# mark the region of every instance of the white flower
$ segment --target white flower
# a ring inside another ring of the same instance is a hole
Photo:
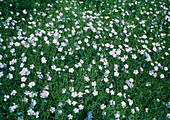
[[[26,62],[27,58],[26,56],[22,58],[22,62]]]
[[[3,56],[1,54],[0,56],[0,60],[2,60]]]
[[[132,106],[133,102],[133,100],[129,99],[128,98],[129,105]]]
[[[65,60],[65,56],[61,56],[61,60]]]
[[[96,34],[95,39],[98,39],[100,37],[97,35]]]
[[[27,12],[25,8],[23,11],[24,14],[27,14]]]
[[[160,102],[160,99],[157,98],[156,101],[159,102]]]
[[[93,83],[92,81],[92,86],[96,86],[96,81],[94,81]]]
[[[85,93],[89,93],[91,92],[87,89],[86,88]]]
[[[28,102],[28,98],[24,97],[22,100],[22,101],[27,103]]]
[[[4,95],[4,101],[8,101],[6,100],[10,98],[10,96],[9,95]]]
[[[131,109],[132,114],[136,113],[135,112],[135,109]]]
[[[32,63],[30,66],[30,69],[33,69],[35,67]]]
[[[105,79],[104,77],[104,82],[108,82],[109,81],[107,77]]]
[[[126,104],[123,100],[121,103],[121,104],[124,109],[126,105]]]
[[[70,113],[68,116],[68,119],[72,119],[73,117]]]
[[[136,111],[139,111],[139,107],[136,107]]]
[[[112,37],[112,33],[109,33],[109,36]]]
[[[23,76],[24,75],[29,75],[30,73],[30,72],[27,68],[23,68],[21,72],[19,73]]]
[[[20,66],[21,68],[24,67],[24,63],[21,63]]]
[[[63,94],[67,91],[66,90],[64,87],[62,90],[62,94]]]
[[[72,104],[74,106],[78,103],[75,101],[73,101]]]
[[[106,108],[106,105],[102,104],[101,106],[101,110],[102,109]]]
[[[110,92],[108,87],[107,89],[106,87],[106,93],[109,93]]]
[[[143,69],[144,68],[140,67],[140,70],[143,71]]]
[[[145,111],[148,112],[148,108],[145,108]]]
[[[25,83],[23,83],[19,86],[22,88],[25,87]]]
[[[120,98],[122,95],[122,93],[120,92],[117,94]]]
[[[115,118],[119,118],[120,117],[120,113],[118,112],[115,114]]]
[[[110,91],[111,95],[114,95],[116,93],[112,90]]]
[[[12,104],[14,105],[9,107],[10,112],[14,112],[17,107],[18,109],[18,105],[15,105],[15,103]]]
[[[74,91],[74,87],[69,87],[70,92],[73,92]]]
[[[149,70],[149,75],[153,75],[154,73],[154,71],[152,69],[150,72]]]
[[[102,114],[104,116],[106,116],[106,112],[103,111]]]
[[[78,113],[79,111],[79,109],[77,108],[75,108],[73,109],[74,113]]]
[[[53,42],[54,44],[59,45],[59,43],[56,38],[55,40],[54,38]],[[58,34],[57,33],[57,35],[58,35]]]
[[[167,52],[165,52],[165,55],[168,56],[170,54]]]
[[[17,120],[24,120],[23,116],[20,116],[20,118],[19,116]]]
[[[78,106],[80,110],[83,110],[84,108],[84,106],[80,104],[79,106]]]
[[[111,86],[110,84],[109,88],[113,88],[113,84],[111,82]]]
[[[98,94],[98,91],[95,90],[91,93],[95,96],[99,95]]]
[[[25,77],[21,77],[21,81],[24,82],[28,79]]]
[[[77,92],[72,92],[71,96],[75,98],[77,96]]]
[[[69,98],[66,102],[70,105],[71,105],[71,100]]]
[[[101,71],[102,70],[102,66],[99,65],[98,67]]]
[[[73,73],[74,71],[73,67],[72,69],[71,67],[69,70],[70,73]]]
[[[80,63],[83,64],[85,62],[81,59],[80,58]]]
[[[131,84],[129,81],[127,83],[130,88],[132,88],[134,86],[132,82]]]
[[[78,97],[83,97],[83,93],[81,92],[79,92],[78,95]]]
[[[34,114],[36,117],[37,118],[39,118],[39,112],[38,111]]]
[[[75,81],[71,79],[70,82],[74,82]]]
[[[124,65],[125,69],[128,69],[129,66],[126,64]]]
[[[9,69],[10,71],[14,71],[15,69],[14,65],[13,67],[12,65]]]
[[[93,47],[96,51],[97,48],[97,45],[95,44],[94,43]]]
[[[161,79],[165,78],[164,74],[161,74],[160,77]]]
[[[0,72],[0,78],[4,75],[3,72],[4,71]]]
[[[62,102],[59,102],[59,104],[58,105],[59,107],[62,107],[63,106],[63,103]],[[67,101],[66,101],[67,102]],[[71,101],[70,102],[71,102]],[[70,104],[71,104],[71,103]]]
[[[129,88],[127,87],[129,86],[125,85],[123,86],[124,90],[127,90]]]
[[[127,38],[125,38],[125,42],[129,42],[129,39]]]
[[[45,90],[44,89],[40,95],[41,98],[47,98],[49,94],[49,92]]]
[[[42,63],[46,63],[47,61],[45,57],[42,57],[41,60]]]
[[[78,43],[79,44],[81,44],[83,42],[79,40]]]
[[[94,60],[92,60],[92,64],[96,64],[96,61]]]
[[[145,35],[143,35],[142,38],[145,39],[148,37]]]
[[[147,82],[146,84],[147,88],[149,86],[151,86],[150,82]]]
[[[154,51],[155,51],[156,53],[157,49],[154,45],[153,50]]]
[[[34,106],[36,105],[36,100],[32,99],[31,101],[31,105]]]
[[[134,82],[133,78],[130,78],[129,80],[130,82]]]
[[[133,54],[132,57],[132,59],[136,59],[137,58],[136,54]]]
[[[156,71],[158,71],[159,67],[158,69],[158,66],[155,66],[154,69]]]
[[[49,75],[47,78],[48,81],[51,81],[52,79],[51,75],[50,77]]]
[[[85,81],[87,82],[91,81],[90,80],[88,76],[84,76]]]
[[[62,114],[63,113],[62,110],[58,110],[58,114]]]
[[[168,112],[167,116],[169,120],[170,118],[170,114]]]
[[[55,107],[51,107],[50,110],[50,112],[54,113],[55,111]]]
[[[134,70],[133,74],[137,75],[139,73],[138,70]]]
[[[86,37],[84,40],[85,43],[88,43],[88,39]]]
[[[61,47],[57,49],[59,50],[57,51],[62,52],[63,48],[64,47]]]
[[[31,82],[27,85],[31,88],[36,85],[35,82]]]
[[[7,77],[9,80],[13,79],[13,74],[9,73],[7,76]]]
[[[164,70],[167,71],[168,69],[168,67],[164,67]]]
[[[18,91],[14,90],[11,92],[11,95],[15,96],[17,92]]]
[[[30,109],[27,111],[28,115],[34,115],[36,113],[31,109]]]
[[[119,75],[120,74],[116,71],[115,73],[114,71],[114,76],[118,77]]]
[[[114,106],[115,105],[115,101],[111,100],[109,101],[111,106]]]

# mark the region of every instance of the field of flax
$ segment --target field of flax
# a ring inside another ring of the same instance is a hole
[[[169,4],[168,0],[0,0],[0,120],[90,120],[166,120],[170,119],[170,114],[168,109],[170,108],[170,100],[169,59],[169,44],[170,40],[168,31],[170,19]]]

